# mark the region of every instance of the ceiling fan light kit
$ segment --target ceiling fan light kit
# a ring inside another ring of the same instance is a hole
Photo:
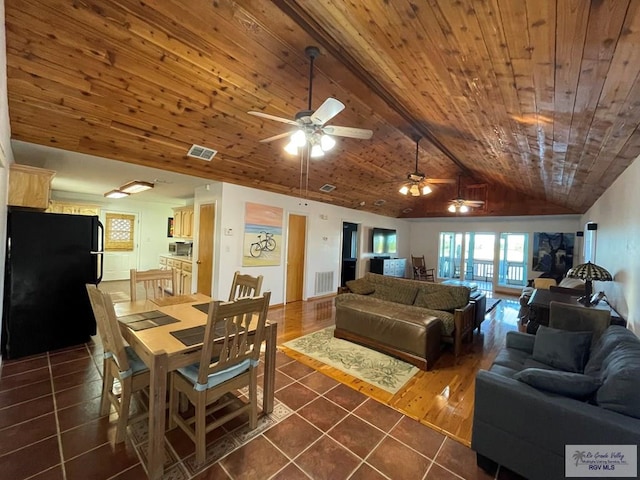
[[[416,141],[416,147],[415,170],[413,173],[408,174],[407,178],[407,182],[404,183],[399,190],[399,193],[406,195],[411,194],[411,196],[429,195],[432,191],[426,180],[424,173],[418,171],[419,137]]]
[[[311,159],[324,156],[324,153],[330,151],[337,143],[331,135],[361,139],[370,139],[374,133],[370,130],[350,127],[324,125],[344,109],[345,105],[337,99],[329,97],[314,112],[311,107],[313,87],[313,74],[314,60],[321,54],[317,46],[307,46],[304,53],[310,59],[308,109],[298,112],[293,120],[255,111],[248,111],[249,114],[276,121],[298,127],[293,133],[287,132],[261,140],[262,143],[269,142],[283,138],[289,137],[289,141],[284,149],[287,153],[295,155],[308,148]]]
[[[461,194],[460,175],[458,175],[457,190],[457,197],[451,200],[447,209],[450,213],[468,213],[471,208],[477,207],[481,207],[485,202],[481,200],[469,200],[462,198]]]

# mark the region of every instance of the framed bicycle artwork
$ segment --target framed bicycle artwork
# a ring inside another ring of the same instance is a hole
[[[281,208],[246,202],[245,207],[245,225],[243,247],[243,266],[276,266],[281,264],[282,227],[283,221],[283,209]]]

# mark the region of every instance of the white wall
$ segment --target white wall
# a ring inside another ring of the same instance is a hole
[[[603,290],[614,307],[628,322],[629,327],[636,332],[640,332],[640,219],[638,212],[640,201],[640,162],[637,158],[633,164],[629,167],[582,217],[582,225],[589,221],[597,223],[595,262],[609,271],[614,278],[614,282],[594,282],[594,291]]]
[[[263,289],[272,291],[271,304],[282,304],[285,300],[287,222],[289,214],[307,216],[307,225],[305,271],[303,298],[315,297],[315,273],[331,271],[335,273],[332,292],[336,292],[340,279],[341,265],[342,225],[343,221],[359,224],[359,236],[358,277],[368,271],[369,245],[369,232],[372,227],[395,228],[398,233],[398,253],[394,256],[399,258],[410,256],[409,222],[313,201],[302,201],[297,198],[224,183],[211,185],[209,190],[202,188],[196,190],[195,208],[197,224],[198,220],[197,212],[201,203],[216,202],[216,227],[214,250],[213,297],[218,298],[227,298],[233,274],[236,270],[253,275],[264,275]],[[269,267],[242,267],[242,250],[244,230],[245,202],[256,203],[283,208],[283,245],[280,265]],[[228,236],[223,234],[225,229],[232,229],[234,235]]]
[[[424,255],[427,267],[436,267],[438,263],[438,245],[440,232],[465,232],[525,233],[529,233],[528,262],[528,278],[535,276],[532,271],[533,233],[538,232],[558,232],[573,233],[582,230],[579,215],[564,215],[563,216],[509,217],[465,218],[461,216],[454,218],[422,219],[412,221],[410,242],[412,250],[411,254],[418,256]]]
[[[138,229],[136,236],[138,243],[138,261],[137,268],[143,270],[159,267],[159,254],[168,254],[168,245],[177,239],[167,237],[167,224],[168,218],[173,216],[172,207],[184,206],[184,202],[166,203],[144,201],[142,194],[120,199],[109,199],[101,195],[78,194],[58,191],[52,191],[53,200],[99,205],[101,209],[100,217],[103,224],[105,211],[132,214],[137,214],[139,221]],[[105,255],[105,271],[111,270],[108,267],[109,255]]]

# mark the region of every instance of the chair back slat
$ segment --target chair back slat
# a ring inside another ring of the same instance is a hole
[[[264,337],[264,330],[270,299],[270,292],[266,292],[261,297],[248,297],[229,302],[215,301],[210,306],[206,325],[197,383],[206,384],[209,375],[236,365],[247,359],[257,361],[260,353],[260,346]]]
[[[146,297],[151,299],[160,297],[164,297],[167,291],[175,292],[175,287],[177,283],[176,274],[175,270],[171,269],[161,270],[163,269],[153,269],[142,271],[130,269],[130,293],[131,301],[136,301],[137,297],[137,285],[141,283],[145,290]]]
[[[262,274],[256,277],[246,274],[242,274],[238,271],[235,271],[229,297],[229,301],[244,297],[254,297],[260,295],[263,279]]]
[[[95,285],[87,284],[86,287],[94,315],[98,326],[98,330],[103,346],[104,352],[112,355],[121,371],[127,371],[130,367],[127,356],[125,352],[125,344],[119,328],[118,322],[110,295],[106,292],[99,290]]]

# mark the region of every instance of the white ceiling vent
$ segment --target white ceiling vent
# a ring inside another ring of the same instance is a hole
[[[324,184],[319,190],[323,192],[328,193],[336,189],[336,186],[328,184]]]
[[[375,206],[381,206],[385,204],[387,200],[381,199],[378,200],[377,199],[374,203]]]
[[[217,154],[216,150],[193,144],[186,155],[204,160],[209,161]]]

